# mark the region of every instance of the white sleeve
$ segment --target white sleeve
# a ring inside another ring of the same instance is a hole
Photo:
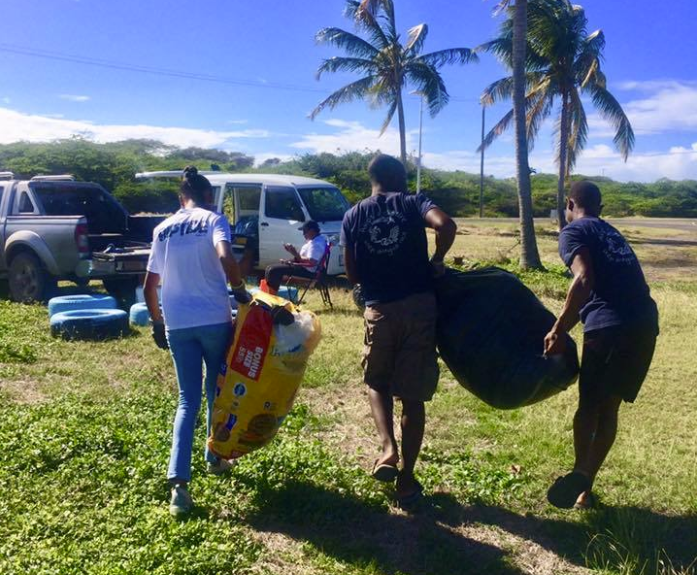
[[[159,241],[157,228],[153,233],[153,238],[146,268],[147,272],[154,273],[161,275],[162,273],[161,259],[162,245],[163,242]]]
[[[229,223],[227,219],[224,215],[218,215],[213,222],[212,240],[215,247],[219,242],[224,241],[231,242],[231,231]]]

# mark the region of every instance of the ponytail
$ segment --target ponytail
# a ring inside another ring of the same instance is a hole
[[[194,200],[197,204],[204,205],[206,202],[206,194],[212,191],[212,187],[208,179],[198,173],[196,166],[188,166],[184,169],[180,189],[181,194]]]

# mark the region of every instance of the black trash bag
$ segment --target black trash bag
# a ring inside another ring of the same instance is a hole
[[[450,269],[436,283],[439,313],[437,335],[438,348],[441,356],[460,384],[480,399],[495,408],[512,409],[539,402],[569,387],[577,379],[579,368],[576,344],[567,334],[566,354],[547,357],[543,355],[544,337],[555,324],[555,317],[519,279],[507,271],[494,267],[460,273]]]

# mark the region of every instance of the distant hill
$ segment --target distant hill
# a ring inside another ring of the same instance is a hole
[[[20,177],[30,177],[37,174],[71,173],[81,180],[98,182],[115,195],[132,212],[171,212],[178,208],[176,183],[136,183],[133,176],[137,172],[151,170],[180,169],[189,164],[197,165],[201,169],[210,169],[212,165],[223,171],[240,172],[252,171],[304,175],[320,178],[336,184],[353,203],[370,194],[367,166],[374,153],[320,154],[306,154],[287,161],[272,158],[254,169],[254,158],[243,153],[199,148],[175,148],[153,140],[131,140],[101,145],[79,137],[45,144],[21,143],[0,145],[0,171],[10,170]],[[616,182],[608,178],[587,176],[601,186],[606,216],[697,217],[697,180],[673,181],[664,179],[649,184]],[[422,173],[422,190],[452,215],[471,216],[478,214],[479,196],[479,175],[458,171],[450,172],[425,168]],[[518,209],[515,180],[486,177],[484,189],[484,211],[487,216],[517,216]],[[534,211],[536,216],[547,216],[555,206],[557,178],[551,174],[537,174],[532,177]],[[416,184],[416,169],[409,165],[410,188],[414,191]],[[575,174],[573,181],[587,177]]]

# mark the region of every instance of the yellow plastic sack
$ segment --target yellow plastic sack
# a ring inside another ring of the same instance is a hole
[[[315,315],[307,311],[300,312],[290,301],[257,291],[249,305],[239,305],[234,338],[218,378],[208,447],[215,454],[226,459],[238,458],[267,444],[275,435],[292,406],[303,377],[308,359],[320,340],[320,324]],[[291,326],[274,325],[272,312],[278,305],[293,313],[295,321]]]

